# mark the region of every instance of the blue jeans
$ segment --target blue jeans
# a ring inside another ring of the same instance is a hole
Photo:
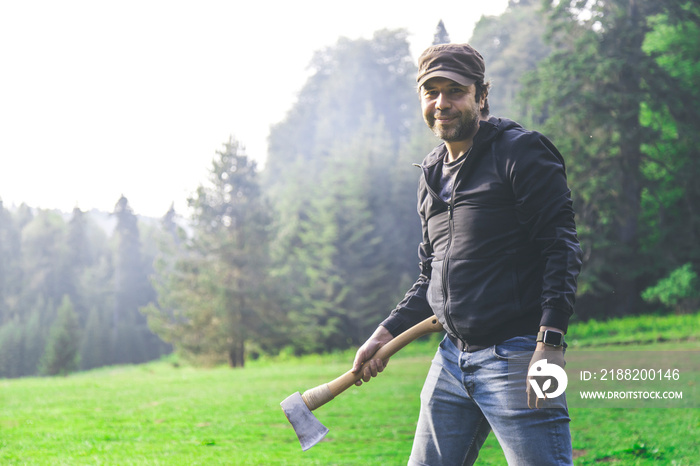
[[[409,465],[450,466],[475,464],[480,449],[492,429],[510,465],[526,466],[533,465],[573,465],[568,412],[564,395],[548,401],[547,407],[538,409],[527,408],[526,381],[527,365],[536,345],[535,336],[520,336],[483,350],[470,353],[460,351],[447,337],[442,341],[435,357],[421,393],[421,408]]]

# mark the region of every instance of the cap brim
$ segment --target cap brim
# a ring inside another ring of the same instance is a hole
[[[418,82],[418,87],[422,86],[430,79],[438,77],[445,78],[452,80],[463,86],[468,86],[475,83],[477,80],[468,78],[460,74],[454,72],[448,71],[437,70],[422,76]]]

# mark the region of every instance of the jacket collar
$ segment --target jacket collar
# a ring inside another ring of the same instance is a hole
[[[511,120],[494,117],[491,117],[487,120],[481,120],[479,123],[479,129],[474,138],[472,154],[478,153],[480,147],[489,143],[505,130],[514,127],[521,125]],[[426,156],[421,166],[425,169],[430,169],[439,163],[443,162],[447,153],[447,150],[444,141]]]

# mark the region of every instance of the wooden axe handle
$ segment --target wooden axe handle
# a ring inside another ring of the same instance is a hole
[[[332,381],[326,384],[307,390],[302,396],[302,398],[310,410],[316,409],[334,398],[352,386],[361,378],[363,370],[368,361],[362,365],[360,370],[356,373],[349,371]],[[371,359],[381,359],[385,361],[414,340],[422,336],[432,333],[444,330],[442,326],[436,317],[432,316],[407,330],[391,340],[375,352]]]

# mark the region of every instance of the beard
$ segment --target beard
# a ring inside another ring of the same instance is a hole
[[[453,142],[465,140],[473,136],[478,129],[480,117],[478,113],[469,111],[464,113],[455,121],[450,123],[450,126],[444,127],[437,123],[435,116],[431,116],[427,122],[430,129],[437,137],[446,142]]]

